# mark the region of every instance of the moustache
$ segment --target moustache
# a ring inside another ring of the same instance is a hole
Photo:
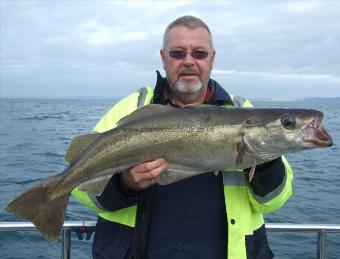
[[[195,75],[199,76],[199,72],[198,71],[186,68],[184,69],[182,69],[179,73],[180,77],[182,75]]]

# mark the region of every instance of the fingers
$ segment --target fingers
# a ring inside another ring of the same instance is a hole
[[[168,162],[164,159],[162,158],[146,162],[135,166],[130,169],[132,171],[130,172],[144,174],[150,172],[151,172],[156,169],[162,166]]]
[[[149,187],[154,184],[156,184],[159,179],[160,181],[160,174],[169,168],[169,164],[166,160],[161,158],[151,161],[146,162],[135,166],[121,173],[121,182],[123,185],[123,187],[134,190],[141,190]]]

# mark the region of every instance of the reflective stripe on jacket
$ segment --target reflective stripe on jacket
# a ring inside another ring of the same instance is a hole
[[[285,178],[281,185],[263,197],[255,195],[247,180],[243,171],[223,172],[224,193],[228,226],[228,258],[235,258],[240,259],[249,257],[252,249],[247,243],[253,236],[261,232],[264,227],[264,223],[263,214],[272,212],[281,207],[288,199],[292,193],[291,183],[293,178],[293,172],[286,159],[282,156],[282,160],[285,166]],[[93,130],[99,132],[104,132],[117,126],[117,122],[137,109],[152,102],[155,88],[149,87],[141,90],[130,95],[121,100],[110,109],[101,119]],[[136,205],[118,210],[114,211],[107,211],[103,209],[95,197],[88,193],[83,192],[76,188],[72,193],[74,198],[94,211],[101,217],[107,220],[134,227],[136,218]],[[251,102],[241,97],[231,95],[235,107],[252,107]],[[232,108],[233,106],[229,104],[225,108]]]

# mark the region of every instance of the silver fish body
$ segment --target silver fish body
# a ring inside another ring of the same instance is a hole
[[[161,174],[160,184],[168,184],[206,172],[249,168],[272,160],[286,153],[321,147],[332,146],[332,140],[330,136],[321,126],[323,114],[317,110],[294,109],[226,109],[221,107],[205,105],[194,107],[176,108],[159,105],[148,105],[126,117],[119,122],[117,127],[104,133],[96,133],[78,137],[73,140],[67,152],[66,159],[71,165],[62,173],[50,178],[39,185],[25,192],[8,204],[5,209],[33,222],[41,233],[49,240],[57,239],[62,226],[70,193],[77,186],[82,190],[97,195],[101,193],[110,179],[114,174],[143,162],[158,158],[164,158],[170,162],[170,167],[168,171]]]

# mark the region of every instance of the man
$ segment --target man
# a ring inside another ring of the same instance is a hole
[[[263,217],[263,213],[269,213],[281,207],[291,195],[292,170],[283,157],[257,167],[254,177],[250,183],[243,171],[207,173],[164,186],[156,184],[162,174],[169,166],[169,162],[160,158],[153,161],[146,161],[114,176],[100,196],[94,197],[77,189],[73,191],[74,197],[97,212],[99,216],[93,244],[93,257],[97,259],[102,258],[170,258],[210,258],[215,259],[224,258],[272,258],[273,254],[268,245]],[[213,47],[212,37],[209,29],[205,23],[196,17],[185,16],[177,19],[168,26],[164,34],[163,47],[160,52],[166,76],[166,80],[157,72],[157,82],[155,88],[145,88],[121,100],[102,118],[95,128],[96,131],[102,132],[115,127],[118,120],[146,104],[156,103],[180,108],[188,104],[200,104],[205,103],[223,106],[227,108],[252,106],[247,100],[231,96],[215,81],[210,78],[216,52]]]

